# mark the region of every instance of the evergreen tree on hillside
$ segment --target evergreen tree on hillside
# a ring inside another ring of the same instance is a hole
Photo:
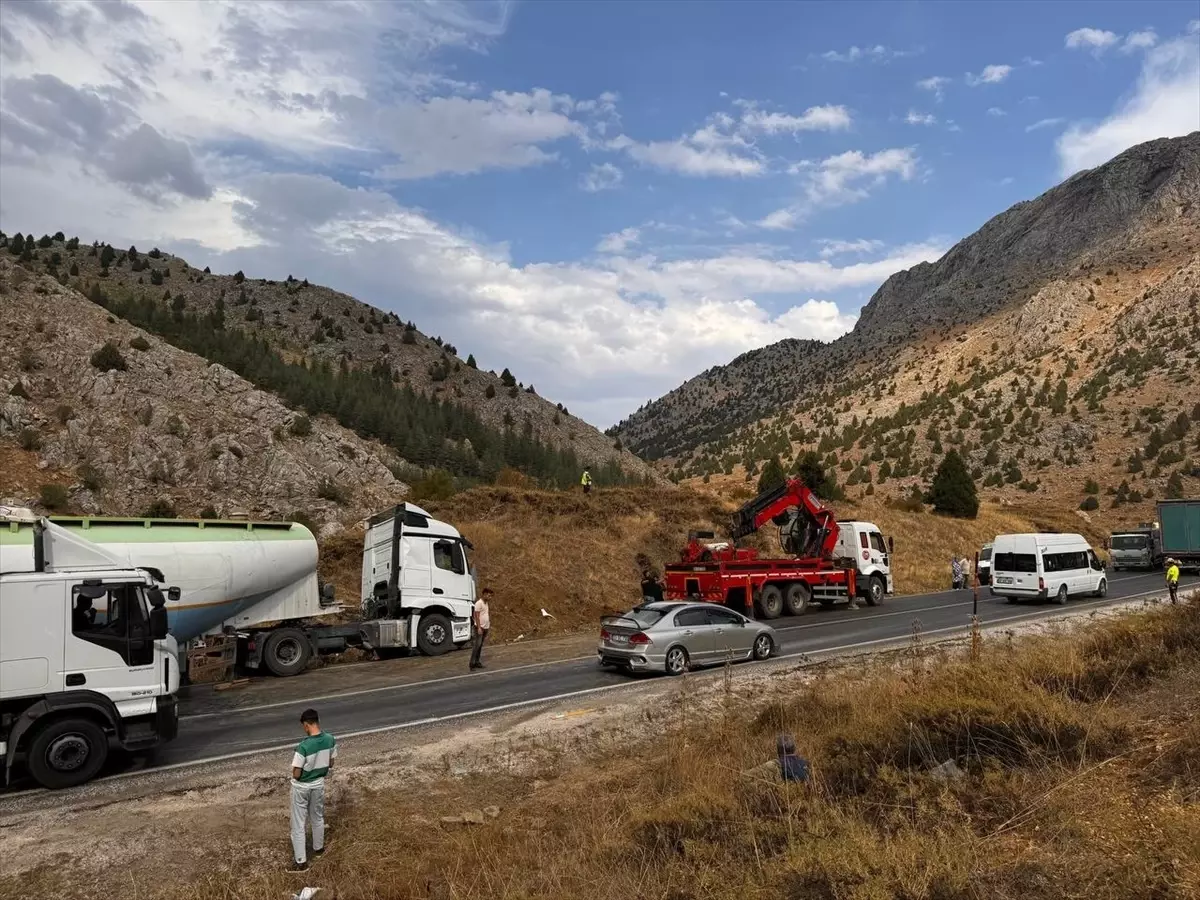
[[[812,451],[808,451],[801,456],[795,467],[797,477],[801,479],[809,489],[816,493],[821,498],[827,500],[837,499],[841,498],[841,492],[832,473],[826,470],[818,454]]]
[[[956,450],[949,450],[936,471],[927,500],[934,506],[935,512],[959,518],[974,518],[978,515],[979,502],[975,485],[961,457]]]
[[[784,484],[786,480],[786,475],[777,455],[771,457],[765,464],[759,477],[757,486],[759,494]]]

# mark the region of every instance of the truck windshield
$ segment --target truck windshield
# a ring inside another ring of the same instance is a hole
[[[1140,550],[1145,548],[1148,544],[1148,538],[1144,535],[1114,535],[1111,539],[1111,547],[1115,550]]]
[[[992,556],[992,547],[985,547],[981,549],[979,556],[980,561],[990,561]]]

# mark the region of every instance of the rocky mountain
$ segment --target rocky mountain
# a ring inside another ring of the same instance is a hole
[[[82,513],[286,517],[324,525],[355,519],[403,499],[409,487],[392,475],[398,457],[377,442],[367,441],[323,417],[310,419],[220,365],[213,365],[115,317],[47,274],[34,275],[0,254],[0,456],[0,502]]]
[[[192,267],[184,260],[156,248],[113,248],[103,244],[80,244],[61,233],[28,242],[33,257],[24,261],[32,271],[46,271],[79,291],[126,303],[126,312],[134,312],[130,301],[152,302],[180,317],[219,317],[220,328],[261,339],[286,360],[317,366],[325,363],[332,371],[387,372],[395,386],[469,410],[485,427],[501,432],[507,430],[571,457],[572,479],[581,465],[588,464],[611,480],[664,480],[655,470],[616,442],[506,371],[499,374],[478,369],[472,357],[441,338],[424,335],[414,324],[337,291],[288,276],[281,280],[251,279],[240,272],[223,276]],[[416,465],[446,465],[429,453],[430,459],[409,459]],[[151,320],[143,314],[135,323],[150,328]]]
[[[787,463],[803,452],[815,451],[852,491],[901,493],[932,471],[933,462],[952,445],[965,455],[979,480],[998,494],[1019,490],[1045,494],[1060,489],[1079,496],[1094,484],[1123,496],[1145,497],[1200,488],[1188,480],[1198,453],[1194,387],[1200,383],[1200,132],[1186,137],[1145,143],[994,218],[939,259],[890,277],[870,300],[853,332],[828,345],[789,340],[745,354],[727,365],[711,369],[634,414],[613,432],[628,446],[683,478],[747,478],[774,454]]]

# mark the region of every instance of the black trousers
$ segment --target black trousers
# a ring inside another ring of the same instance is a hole
[[[473,636],[472,645],[472,651],[470,661],[470,667],[474,668],[481,665],[481,654],[483,646],[488,634],[488,629],[476,629]]]

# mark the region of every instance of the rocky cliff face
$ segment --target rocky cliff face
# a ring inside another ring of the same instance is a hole
[[[111,316],[79,294],[45,275],[32,275],[6,258],[0,258],[0,450],[0,502],[57,507],[80,513],[139,514],[156,507],[181,514],[305,518],[319,525],[353,520],[403,499],[408,488],[388,468],[397,461],[386,449],[324,419],[309,421],[220,365],[211,365]],[[107,343],[114,348],[124,368],[94,364],[91,357]]]
[[[735,448],[738,458],[782,446],[756,441],[764,419],[801,419],[838,393],[840,405],[851,403],[860,417],[880,404],[867,402],[896,370],[903,349],[936,347],[956,332],[1031,302],[1036,305],[1010,324],[1021,339],[1011,348],[1007,336],[997,346],[1021,360],[1045,350],[1044,328],[1065,316],[1067,308],[1038,312],[1043,305],[1074,304],[1096,292],[1095,277],[1156,271],[1165,275],[1190,257],[1200,217],[1200,132],[1182,138],[1153,141],[1133,148],[1101,167],[1076,175],[1032,201],[1017,204],[953,247],[942,259],[891,276],[865,306],[853,332],[828,345],[786,340],[705,372],[634,414],[614,431],[632,450],[650,459],[684,460],[708,451],[711,470],[717,456]],[[1063,292],[1040,293],[1057,280],[1070,287]]]

